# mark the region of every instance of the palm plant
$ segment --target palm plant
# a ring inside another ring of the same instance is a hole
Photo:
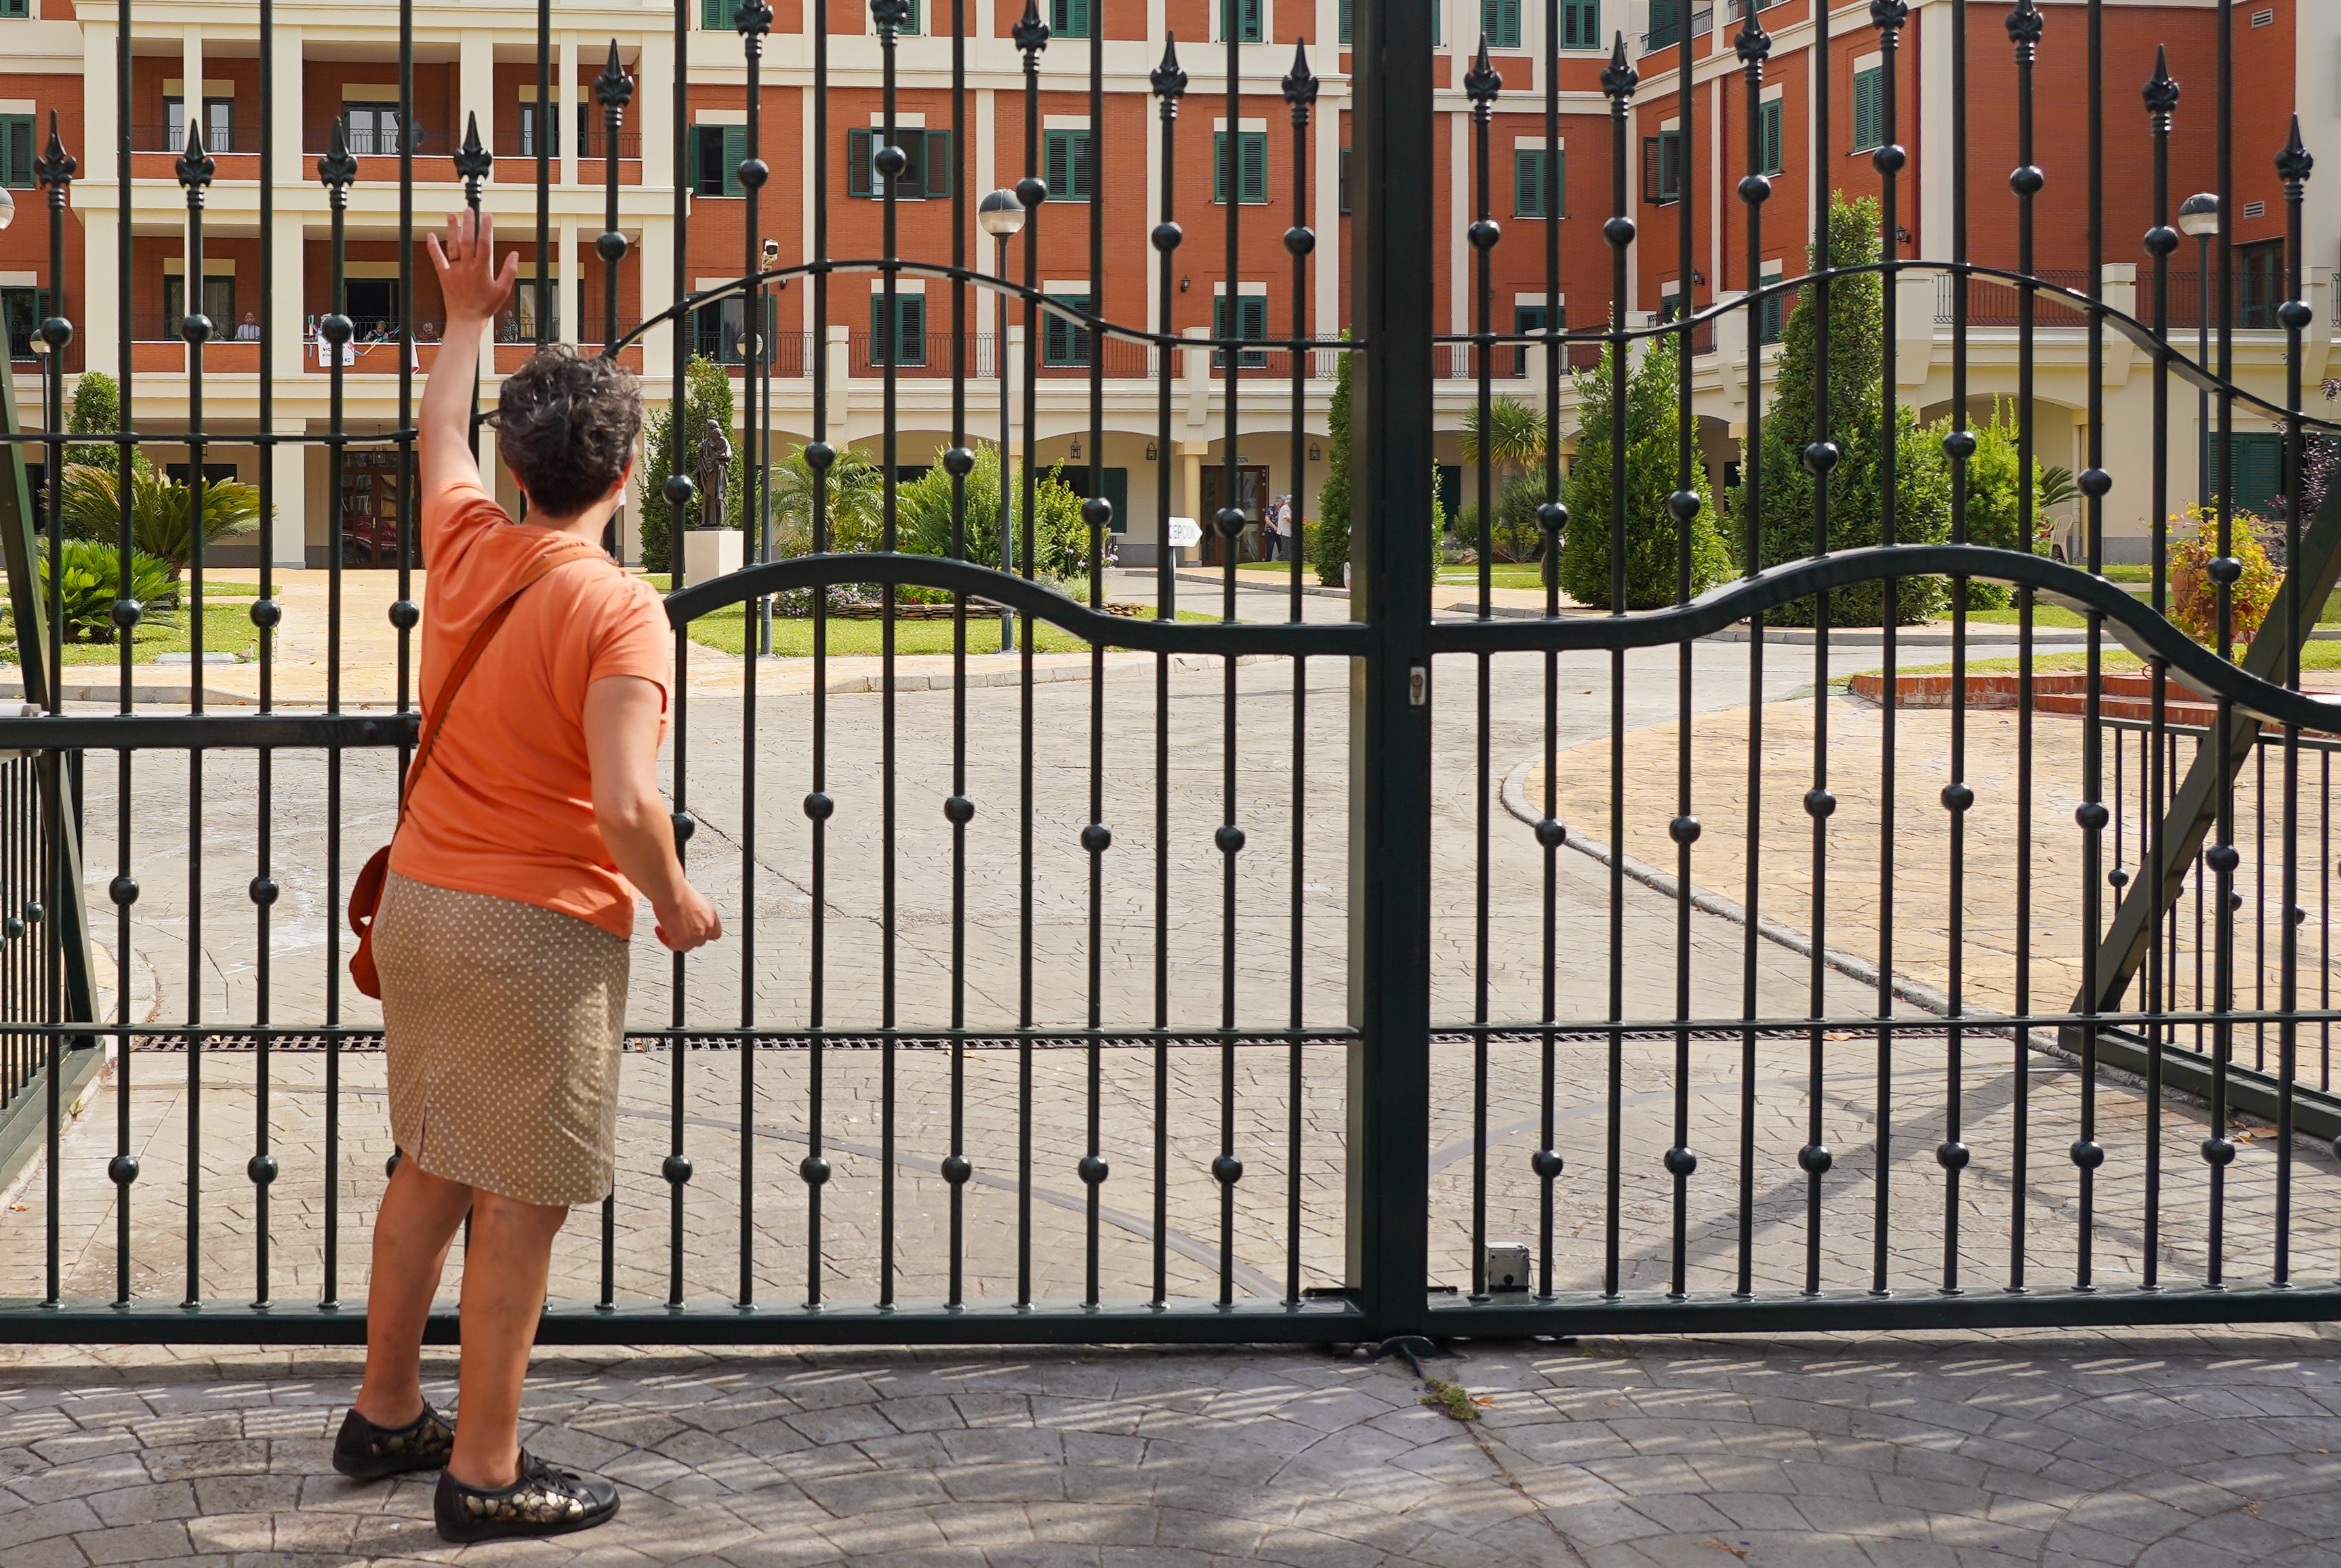
[[[134,551],[165,563],[174,583],[194,555],[194,491],[190,485],[144,471],[132,474],[131,541]],[[102,542],[119,541],[123,509],[118,472],[91,464],[69,463],[62,475],[64,529],[69,538]],[[262,518],[257,487],[233,481],[204,481],[202,492],[203,539],[206,543],[257,528]]]
[[[1496,396],[1490,403],[1487,435],[1483,443],[1477,404],[1466,412],[1460,437],[1460,452],[1466,464],[1479,463],[1484,444],[1487,461],[1499,469],[1529,470],[1543,459],[1545,452],[1545,420],[1538,411],[1509,396]]]
[[[882,530],[883,483],[880,471],[868,456],[851,446],[837,448],[822,486],[830,551],[843,551],[874,549]],[[802,553],[812,549],[812,525],[815,475],[801,447],[774,466],[772,501],[777,551],[783,556]]]
[[[112,642],[117,633],[112,613],[121,589],[120,554],[116,547],[91,540],[69,539],[60,541],[57,581],[60,590],[62,639],[67,642]],[[139,600],[150,612],[174,607],[177,601],[176,573],[164,561],[133,551],[128,597]],[[45,550],[35,551],[41,591],[45,601],[49,597],[52,573],[51,553]]]

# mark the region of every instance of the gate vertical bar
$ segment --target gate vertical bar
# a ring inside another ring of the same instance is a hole
[[[1348,1047],[1347,1287],[1376,1333],[1418,1332],[1427,1320],[1430,849],[1430,561],[1418,532],[1430,510],[1432,233],[1412,207],[1432,186],[1430,8],[1401,0],[1358,0],[1353,55],[1356,141],[1353,323],[1360,353],[1352,478],[1356,537],[1352,614],[1369,626],[1368,657],[1351,663],[1350,1018],[1360,1037]]]

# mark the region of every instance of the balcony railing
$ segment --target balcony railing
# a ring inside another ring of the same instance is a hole
[[[1679,19],[1665,22],[1641,35],[1642,50],[1644,54],[1678,45],[1682,40],[1681,23]],[[1694,36],[1710,31],[1714,23],[1713,6],[1702,6],[1690,15],[1690,27]]]
[[[205,152],[214,154],[256,154],[259,150],[256,134],[250,126],[212,124],[202,127]],[[165,124],[141,124],[133,125],[133,152],[177,154],[184,149],[184,126]]]
[[[2019,324],[2023,289],[2000,279],[1977,277],[1967,280],[1967,324],[1976,327],[2012,327]],[[2173,331],[2197,332],[2205,323],[2205,287],[2197,272],[2172,272],[2169,281],[2168,324]],[[2238,330],[2274,331],[2281,329],[2275,313],[2277,301],[2246,293],[2240,277],[2234,322]],[[2060,295],[2043,291],[2036,294],[2035,323],[2043,328],[2072,328],[2087,324],[2084,313]],[[2155,316],[2153,275],[2149,268],[2140,267],[2129,313],[2150,327]],[[1949,326],[1954,321],[1957,279],[1947,276],[1937,278],[1936,323]],[[2041,281],[2081,294],[2088,291],[2087,270],[2046,270],[2036,274]],[[2209,326],[2218,326],[2215,281]]]
[[[402,150],[402,134],[396,127],[353,127],[345,131],[347,149],[354,156],[398,156]],[[409,128],[413,152],[420,158],[428,148],[445,151],[453,147],[453,137],[419,124]],[[311,158],[324,155],[325,146],[311,147],[306,155]],[[424,174],[418,168],[418,184]]]
[[[495,130],[493,152],[497,157],[533,160],[537,156],[533,127],[524,123],[500,124]],[[605,129],[597,123],[577,135],[576,155],[582,159],[598,159],[607,156],[609,138]],[[617,156],[622,160],[639,160],[642,154],[641,136],[638,131],[622,130],[616,138]],[[557,164],[563,154],[563,136],[558,133],[552,138],[551,159]]]
[[[742,335],[737,327],[728,330],[701,325],[693,332],[692,352],[695,357],[704,358],[724,365],[745,365],[751,356],[743,350]],[[809,376],[812,334],[801,332],[782,332],[775,334],[770,373],[778,380]],[[756,367],[760,374],[765,369],[760,360]]]

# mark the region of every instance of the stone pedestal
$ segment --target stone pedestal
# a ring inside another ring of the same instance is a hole
[[[693,529],[683,532],[683,563],[689,582],[700,583],[740,570],[743,558],[743,536],[738,529]]]

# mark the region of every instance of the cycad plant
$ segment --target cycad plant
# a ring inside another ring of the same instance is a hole
[[[112,610],[121,590],[120,556],[116,546],[85,539],[67,539],[60,541],[57,580],[62,591],[62,613],[59,622],[65,642],[111,643],[116,633]],[[134,550],[132,556],[129,594],[151,612],[175,607],[180,595],[175,574],[169,563]],[[45,603],[50,601],[51,552],[45,548],[36,550],[41,590]]]
[[[875,550],[882,534],[883,481],[876,463],[856,448],[842,446],[836,448],[822,485],[823,512],[827,525],[826,547],[832,552]],[[776,556],[784,557],[809,552],[812,547],[812,504],[816,485],[813,471],[802,446],[773,466],[772,503]]]
[[[173,583],[193,558],[195,492],[190,485],[144,471],[134,471],[132,478],[131,539],[134,551],[164,563]],[[94,465],[75,463],[66,465],[63,477],[64,527],[68,538],[104,543],[119,541],[123,510],[118,472]],[[204,481],[202,510],[203,538],[206,543],[256,529],[262,517],[257,487],[233,481]]]

